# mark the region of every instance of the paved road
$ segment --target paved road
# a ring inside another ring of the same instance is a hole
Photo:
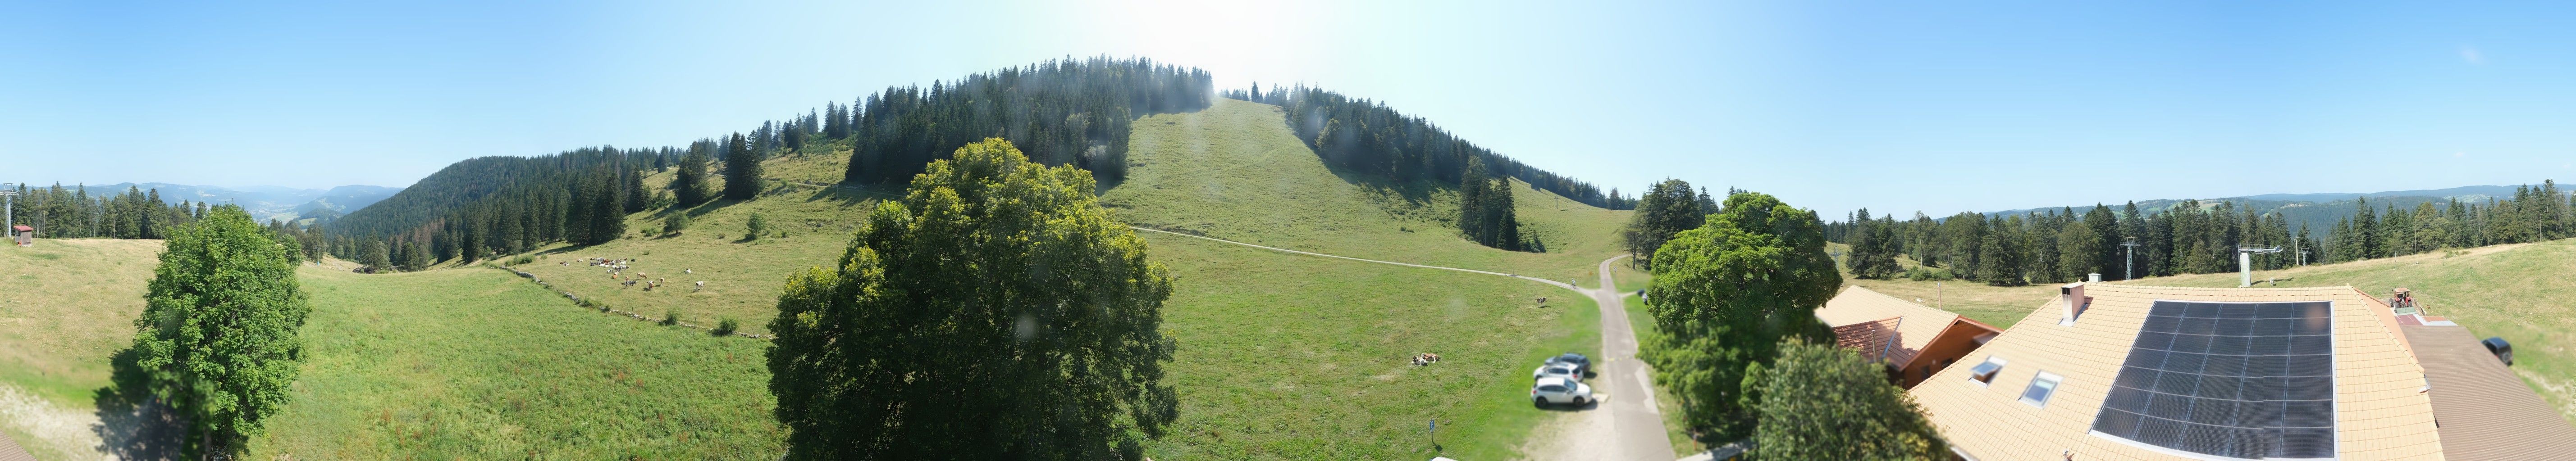
[[[1622,255],[1602,261],[1598,266],[1599,282],[1597,288],[1590,291],[1601,311],[1602,354],[1608,356],[1601,382],[1631,397],[1612,400],[1608,405],[1616,432],[1616,445],[1621,451],[1620,455],[1603,459],[1667,460],[1676,458],[1660,413],[1656,406],[1648,367],[1635,357],[1639,347],[1624,307],[1624,296],[1616,286],[1612,274],[1612,264],[1629,255]]]
[[[1615,287],[1611,266],[1628,255],[1615,256],[1598,263],[1598,289],[1585,289],[1566,282],[1497,272],[1374,260],[1278,248],[1142,227],[1129,226],[1135,229],[1289,253],[1392,265],[1512,277],[1544,283],[1591,296],[1600,310],[1602,347],[1596,362],[1596,375],[1590,382],[1597,392],[1610,396],[1603,403],[1571,413],[1552,431],[1540,431],[1537,437],[1558,437],[1562,440],[1533,441],[1531,458],[1545,460],[1643,460],[1660,461],[1677,459],[1654,399],[1647,367],[1635,357],[1638,345],[1624,308],[1623,294]]]

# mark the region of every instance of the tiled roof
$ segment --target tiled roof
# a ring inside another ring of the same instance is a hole
[[[1848,286],[1815,313],[1817,317],[1828,326],[1836,327],[1839,335],[1844,327],[1877,322],[1893,318],[1902,319],[1885,332],[1894,335],[1894,348],[1883,353],[1864,351],[1865,356],[1886,359],[1889,363],[1904,364],[1961,316],[1957,314],[1921,305],[1856,286]]]
[[[2450,460],[2526,460],[2576,456],[2576,426],[2571,426],[2462,326],[2407,326],[2401,329],[2408,336],[2430,379],[2432,411],[2437,418],[2445,455]]]
[[[1876,361],[1888,358],[1895,348],[1896,331],[1903,321],[1903,317],[1890,317],[1881,320],[1840,325],[1832,327],[1832,331],[1839,347],[1853,350],[1868,360]]]
[[[1988,385],[1969,380],[1969,367],[1947,368],[1909,391],[1950,443],[1966,454],[1982,460],[2057,460],[2070,450],[2078,460],[2159,460],[2206,459],[2090,433],[2091,427],[2153,304],[2156,300],[2240,302],[2331,301],[2335,357],[2337,450],[2341,460],[2442,459],[2441,439],[2435,428],[2430,396],[2421,392],[2425,379],[2386,305],[2350,287],[2227,289],[2084,284],[2089,308],[2071,325],[2060,325],[2063,300],[2050,301],[1961,361],[1975,363],[1995,356],[2008,362]],[[2044,408],[2018,401],[2023,390],[2042,371],[2063,377]]]

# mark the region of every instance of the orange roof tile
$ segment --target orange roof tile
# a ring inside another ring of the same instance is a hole
[[[1856,286],[1846,286],[1844,290],[1816,312],[1816,316],[1826,325],[1837,328],[1838,335],[1847,327],[1880,322],[1889,319],[1902,319],[1889,327],[1883,333],[1893,335],[1892,347],[1882,354],[1864,351],[1863,355],[1901,365],[1907,363],[1928,344],[1961,317],[1954,313],[1914,303]]]

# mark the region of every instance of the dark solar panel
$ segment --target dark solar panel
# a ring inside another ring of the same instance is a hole
[[[2189,452],[2244,459],[2334,458],[2333,373],[2330,303],[2324,301],[2281,303],[2221,303],[2156,301],[2097,416],[2091,430],[2146,444]]]

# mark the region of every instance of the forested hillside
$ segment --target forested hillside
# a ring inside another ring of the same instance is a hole
[[[1937,220],[1919,213],[1911,219],[1872,215],[1864,209],[1828,226],[1830,238],[1851,245],[1851,268],[1858,277],[1962,278],[1999,285],[2068,282],[2096,272],[2111,280],[2122,279],[2134,267],[2136,277],[2237,271],[2237,246],[2280,246],[2283,252],[2253,257],[2254,269],[2271,270],[2307,263],[2354,261],[2498,244],[2531,242],[2576,236],[2576,201],[2549,180],[2538,186],[2518,187],[2510,197],[2484,201],[2412,201],[2411,208],[2358,197],[2330,227],[2293,226],[2292,208],[2261,211],[2227,201],[2213,203],[2185,200],[2153,214],[2134,203],[2116,209],[2101,204],[2080,212],[2070,207],[2027,214],[1999,216],[1968,212]],[[1900,254],[1945,270],[1920,269],[1901,275],[1893,258]],[[2133,240],[2139,244],[2133,249],[2120,245]]]
[[[1129,126],[1136,117],[1149,114],[1197,111],[1208,106],[1213,93],[1208,72],[1155,63],[1148,59],[1093,58],[1081,61],[1064,60],[971,75],[955,82],[935,82],[927,89],[915,86],[889,88],[854,104],[855,110],[828,106],[824,123],[826,139],[852,138],[853,151],[845,182],[907,181],[931,161],[942,158],[957,147],[986,137],[1001,137],[1020,147],[1033,161],[1048,165],[1075,165],[1092,171],[1104,183],[1126,177]]]
[[[378,269],[414,270],[439,262],[518,253],[555,241],[594,244],[619,238],[628,231],[619,215],[676,205],[691,206],[713,198],[715,181],[733,177],[761,177],[762,160],[775,156],[848,155],[840,181],[854,186],[904,181],[960,145],[990,136],[1010,140],[1037,163],[1085,167],[1107,187],[1127,178],[1130,127],[1142,115],[1203,111],[1217,94],[1206,71],[1135,59],[1090,58],[1052,61],[976,74],[953,81],[886,89],[848,104],[829,103],[819,110],[763,124],[750,132],[704,138],[685,148],[622,149],[604,145],[537,157],[482,157],[457,163],[376,204],[327,222],[327,234],[311,238],[322,251]],[[1369,101],[1302,86],[1286,93],[1233,92],[1242,98],[1268,100],[1289,108],[1282,121],[1324,160],[1359,181],[1429,182],[1465,191],[1454,224],[1468,240],[1503,249],[1546,251],[1543,240],[1523,235],[1508,182],[1478,180],[1483,177],[1511,178],[1586,204],[1615,209],[1634,203],[1585,183],[1537,169],[1459,139],[1429,123]],[[721,193],[726,200],[747,200],[780,182],[726,182]],[[672,187],[647,187],[641,177],[676,166],[680,169]]]
[[[1458,138],[1421,117],[1405,115],[1383,104],[1303,85],[1266,92],[1257,87],[1227,92],[1228,97],[1281,106],[1293,131],[1330,165],[1342,170],[1370,174],[1399,181],[1433,180],[1445,183],[1459,183],[1466,179],[1470,162],[1481,162],[1483,173],[1522,180],[1537,188],[1604,209],[1630,209],[1634,202],[1606,194],[1592,184],[1540,170]]]

